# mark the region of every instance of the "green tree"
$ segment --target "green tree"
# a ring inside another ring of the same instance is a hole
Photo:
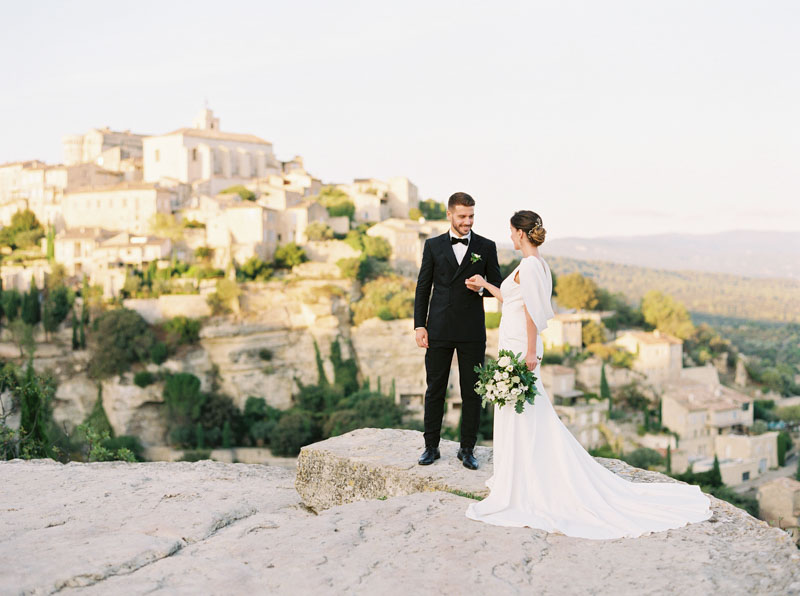
[[[671,444],[668,444],[667,448],[666,459],[666,471],[667,475],[672,473],[671,464]]]
[[[642,300],[641,310],[645,321],[653,327],[682,339],[690,337],[694,332],[694,326],[685,306],[675,300],[670,296],[656,290],[651,290],[645,294]]]
[[[3,227],[0,231],[0,244],[9,246],[13,249],[22,248],[28,248],[38,245],[39,241],[45,234],[43,227],[32,211],[26,209],[15,212],[12,216],[9,225]]]
[[[20,352],[20,357],[22,357],[27,353],[31,358],[36,351],[36,343],[34,337],[34,326],[25,322],[22,318],[17,318],[10,323],[8,327],[14,341]]]
[[[22,303],[22,297],[18,290],[11,288],[13,289],[3,290],[0,296],[0,301],[2,306],[2,310],[7,322],[9,323],[16,319],[19,315],[20,308]]]
[[[347,193],[333,186],[324,186],[316,197],[311,198],[315,199],[326,208],[330,216],[334,217],[341,216],[345,216],[352,220],[355,214],[355,205]]]
[[[84,423],[99,433],[107,433],[111,439],[114,437],[114,432],[104,408],[102,393],[102,383],[97,383],[98,395],[92,410],[84,421]]]
[[[592,280],[578,273],[571,273],[571,274],[559,276],[557,280],[557,289],[558,301],[563,307],[585,310],[590,310],[595,308],[598,303],[598,289],[596,283]]]
[[[781,430],[777,438],[777,448],[778,466],[785,466],[785,454],[791,447],[793,443],[791,436],[787,430]]]
[[[102,378],[127,371],[133,362],[144,362],[150,359],[150,350],[155,342],[154,334],[145,320],[135,311],[125,308],[119,308],[104,313],[94,321],[95,340],[89,366],[89,373],[94,378]]]
[[[713,465],[711,472],[711,483],[716,486],[722,485],[721,471],[719,461],[717,456],[715,453]]]
[[[297,408],[292,408],[284,413],[275,427],[270,440],[270,447],[273,454],[277,456],[295,456],[299,454],[300,448],[313,442],[316,435],[314,420],[310,413]]]
[[[45,331],[49,333],[55,332],[70,312],[74,298],[72,292],[66,286],[60,286],[49,289],[43,303],[43,312],[42,321]]]
[[[366,235],[363,239],[364,247],[364,252],[368,258],[369,257],[384,261],[388,260],[391,256],[392,249],[390,244],[385,238],[378,236],[370,236]]]
[[[590,320],[582,322],[582,341],[584,346],[587,346],[598,343],[604,343],[606,339],[605,328],[602,323],[600,323]]]
[[[17,387],[17,395],[20,405],[20,450],[25,458],[43,458],[52,456],[48,430],[52,419],[51,403],[55,387],[49,387],[35,374],[31,358],[28,363],[22,380]]]
[[[446,206],[442,203],[431,198],[419,202],[418,208],[422,216],[427,220],[444,220],[447,218],[446,213]]]
[[[39,291],[36,285],[35,279],[31,277],[30,287],[28,292],[23,295],[21,311],[21,318],[30,325],[36,325],[41,319],[41,308]]]

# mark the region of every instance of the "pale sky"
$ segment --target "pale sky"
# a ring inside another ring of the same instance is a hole
[[[605,0],[530,2],[407,1],[383,2],[242,2],[170,1],[104,2],[3,2],[0,6],[0,46],[3,52],[0,98],[0,162],[38,158],[54,164],[62,161],[61,136],[103,126],[148,134],[164,133],[189,124],[206,99],[226,131],[256,134],[272,142],[280,160],[301,154],[309,171],[326,182],[347,182],[356,177],[409,176],[423,196],[444,200],[457,189],[471,193],[477,201],[476,231],[506,241],[508,219],[515,209],[532,209],[541,214],[550,237],[624,235],[670,232],[710,232],[734,229],[800,229],[800,3],[792,1]]]

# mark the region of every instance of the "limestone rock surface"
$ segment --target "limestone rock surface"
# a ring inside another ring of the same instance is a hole
[[[453,490],[474,491],[478,476],[461,478],[449,452],[428,469],[434,481],[418,475],[406,485],[419,484],[420,492],[396,496],[382,495],[313,511],[304,505],[295,489],[295,471],[279,467],[211,462],[59,464],[50,460],[0,462],[0,594],[268,594],[464,594],[468,593],[561,595],[566,594],[800,594],[800,554],[786,534],[722,501],[713,499],[714,516],[708,521],[639,538],[600,541],[576,539],[527,528],[502,528],[471,521],[463,514],[471,499],[429,487],[438,482]],[[400,431],[365,429],[340,437],[356,453],[352,466],[371,466],[372,479],[399,478],[404,473],[396,463],[407,454],[419,455],[418,437]],[[659,474],[635,469],[615,460],[599,460],[615,472],[638,482],[664,480]],[[332,440],[324,445],[325,452],[345,458]],[[487,474],[489,451],[480,450],[481,468]],[[369,463],[370,451],[379,461]],[[397,460],[388,459],[393,448]]]

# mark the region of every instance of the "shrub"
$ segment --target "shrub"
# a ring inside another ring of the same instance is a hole
[[[333,186],[324,186],[321,190],[316,200],[326,208],[330,216],[334,217],[341,216],[346,216],[352,220],[355,214],[355,205],[348,195],[343,191]]]
[[[273,357],[273,353],[270,349],[266,348],[261,348],[258,353],[260,359],[266,361],[270,361]]]
[[[146,321],[135,311],[125,308],[120,308],[103,313],[93,323],[95,341],[93,347],[92,356],[89,363],[89,373],[94,378],[103,378],[115,374],[120,374],[128,370],[131,364],[135,362],[144,362],[150,358],[150,350],[156,340],[153,333]]]
[[[385,320],[409,317],[413,315],[415,288],[413,281],[395,276],[388,276],[377,279],[366,284],[363,288],[363,297],[353,305],[354,321],[356,325],[372,317],[379,316]]]
[[[648,469],[652,466],[662,465],[664,459],[659,452],[649,448],[641,448],[638,448],[631,452],[623,455],[619,458],[629,464],[637,468]]]
[[[242,281],[250,280],[259,281],[267,281],[272,277],[274,270],[272,266],[255,255],[252,255],[236,272],[237,280]]]
[[[252,201],[256,201],[256,196],[254,192],[248,189],[242,185],[235,185],[220,191],[220,194],[236,194],[243,200]]]
[[[328,225],[322,222],[311,222],[306,228],[306,235],[309,241],[320,241],[329,240],[334,238],[334,232]]]
[[[139,371],[134,374],[133,380],[136,385],[142,388],[146,387],[155,382],[156,378],[154,374],[150,372],[145,370],[146,371]]]
[[[7,322],[11,322],[16,319],[19,315],[20,308],[22,303],[22,297],[19,291],[13,288],[8,290],[3,290],[0,296],[0,305]]]
[[[591,320],[582,322],[582,342],[584,346],[595,344],[602,344],[606,339],[605,329],[602,324]]]
[[[304,249],[293,242],[280,246],[275,250],[274,260],[276,268],[283,269],[290,269],[295,266],[307,261],[308,259]]]
[[[167,343],[172,346],[197,343],[199,340],[199,333],[201,326],[201,322],[197,319],[180,315],[172,318],[164,324],[164,329],[167,334]]]
[[[161,364],[167,359],[169,351],[167,346],[164,342],[158,341],[151,346],[150,353],[150,359],[156,364]]]
[[[298,408],[293,408],[284,413],[272,432],[270,443],[272,453],[277,456],[295,456],[299,454],[301,447],[312,443],[316,438],[317,434],[313,417],[310,413]]]
[[[178,461],[189,462],[195,462],[205,460],[209,460],[211,456],[211,450],[203,449],[190,449],[188,450],[184,450],[182,458]]]

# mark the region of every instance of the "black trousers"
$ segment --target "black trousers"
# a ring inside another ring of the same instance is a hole
[[[462,409],[460,435],[460,446],[466,448],[473,448],[477,440],[481,408],[481,399],[473,389],[479,377],[473,368],[484,363],[486,345],[485,341],[477,342],[451,342],[436,340],[431,340],[426,351],[425,360],[427,387],[424,405],[424,438],[426,447],[438,447],[440,439],[446,393],[454,350],[457,355],[462,403]]]

